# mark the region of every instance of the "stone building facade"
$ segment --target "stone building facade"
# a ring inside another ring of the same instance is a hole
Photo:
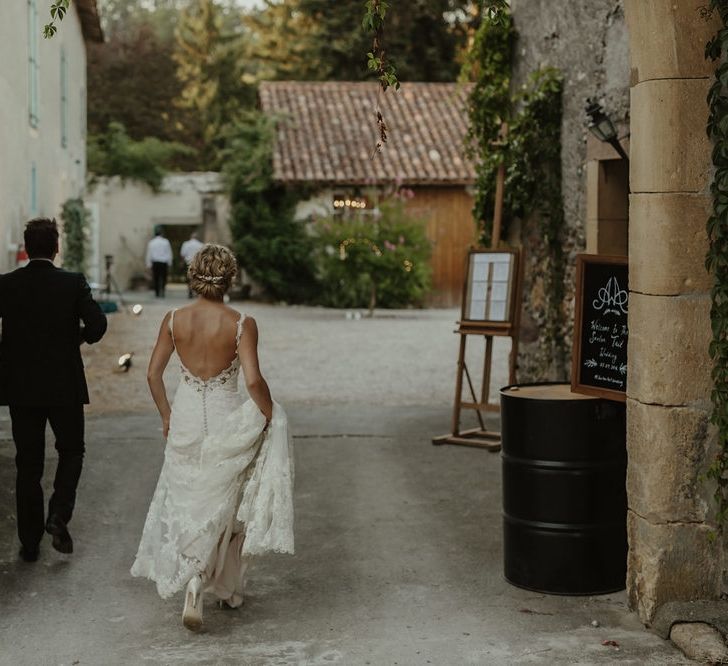
[[[3,3],[3,19],[0,25],[0,203],[0,273],[15,268],[17,247],[22,240],[22,230],[26,220],[39,215],[57,216],[64,201],[83,192],[86,179],[86,43],[101,40],[102,36],[95,0],[76,0],[56,36],[48,41],[42,37],[43,24],[48,16],[49,3],[38,0],[23,0]]]
[[[709,292],[712,279],[703,266],[708,243],[705,228],[710,206],[711,146],[705,131],[708,113],[706,95],[716,66],[704,59],[705,43],[719,28],[719,17],[704,17],[704,0],[513,0],[512,7],[517,32],[515,84],[522,85],[531,70],[547,64],[561,69],[565,80],[562,137],[563,191],[570,267],[577,252],[629,255],[630,288],[627,413],[629,551],[627,585],[630,602],[645,623],[651,623],[661,607],[670,602],[719,598],[725,591],[725,543],[711,535],[717,532],[711,485],[701,478],[716,453],[716,436],[709,423],[711,382]],[[588,137],[584,107],[588,97],[599,101],[617,126],[623,147],[629,154],[629,165],[619,159],[612,147]],[[573,272],[566,276],[569,299],[573,293]]]
[[[646,622],[667,602],[718,598],[724,590],[725,548],[717,534],[711,484],[701,478],[716,453],[716,436],[709,423],[712,363],[707,352],[711,335],[709,291],[713,280],[703,265],[708,246],[706,224],[710,209],[711,145],[705,131],[708,115],[706,97],[717,65],[704,59],[705,45],[721,26],[718,15],[705,19],[702,0],[685,0],[681,2],[627,0],[625,6],[630,36],[631,90],[630,232],[629,237],[630,292],[627,413],[629,465],[627,483],[629,502],[628,526],[630,545],[628,584],[631,602]]]
[[[628,146],[629,124],[629,55],[627,27],[621,0],[580,0],[576,2],[545,0],[512,0],[512,14],[517,35],[512,86],[514,94],[527,83],[531,73],[542,67],[556,67],[563,77],[562,162],[562,189],[565,219],[564,237],[566,262],[564,315],[566,347],[568,354],[573,307],[575,255],[585,250],[613,254],[625,254],[627,242],[628,174],[626,166],[613,148],[595,140],[587,130],[585,108],[588,98],[599,101],[615,123],[624,146]],[[523,308],[520,353],[521,380],[544,378],[530,375],[530,359],[540,332],[538,326],[529,319],[528,308]],[[599,200],[596,188],[586,186],[600,179],[614,190]],[[549,379],[562,379],[568,376],[568,368],[557,364],[551,367]],[[511,229],[511,239],[519,234],[519,229]],[[535,298],[540,291],[537,287],[530,296]],[[527,267],[526,284],[530,284]]]

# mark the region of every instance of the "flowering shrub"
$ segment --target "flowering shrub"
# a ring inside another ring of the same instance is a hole
[[[379,215],[368,215],[352,212],[339,217],[328,218],[316,221],[313,226],[316,248],[316,262],[320,284],[319,299],[322,304],[334,307],[395,307],[421,305],[429,287],[431,245],[426,236],[423,222],[412,218],[406,214],[401,198],[395,197],[379,205]]]

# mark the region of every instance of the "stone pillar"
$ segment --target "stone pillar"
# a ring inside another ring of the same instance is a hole
[[[709,210],[710,146],[705,130],[708,112],[706,98],[715,66],[704,59],[705,44],[720,24],[718,15],[706,20],[700,11],[706,0],[625,0],[631,54],[631,136],[629,248],[630,290],[629,326],[630,330],[627,414],[629,532],[628,591],[631,605],[648,624],[659,606],[667,601],[717,598],[721,591],[723,547],[710,536],[714,511],[710,487],[699,478],[714,456],[715,436],[709,424],[711,380],[708,346],[711,335],[709,291],[711,280],[703,265],[708,243],[705,228]]]

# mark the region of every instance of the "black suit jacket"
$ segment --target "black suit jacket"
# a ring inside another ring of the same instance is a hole
[[[55,406],[88,403],[89,399],[80,348],[82,342],[93,343],[101,339],[107,328],[106,317],[92,297],[90,289],[82,274],[69,272],[58,268],[48,261],[32,260],[27,266],[0,277],[0,316],[2,320],[2,337],[0,341],[0,404],[35,406]]]

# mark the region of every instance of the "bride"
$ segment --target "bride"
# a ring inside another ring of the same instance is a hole
[[[237,271],[236,257],[225,247],[209,244],[200,249],[188,269],[189,286],[199,297],[193,304],[168,313],[163,320],[148,368],[148,384],[162,420],[162,430],[167,440],[164,462],[150,507],[131,575],[153,579],[161,597],[166,599],[186,586],[183,621],[186,628],[197,631],[202,625],[203,593],[217,597],[222,607],[239,607],[243,602],[244,579],[250,555],[272,552],[293,553],[293,465],[285,413],[273,399],[260,370],[257,351],[258,332],[255,320],[227,307],[222,301]],[[180,361],[181,381],[170,407],[162,375],[174,350]],[[250,399],[244,402],[237,390],[238,376],[241,366]]]

